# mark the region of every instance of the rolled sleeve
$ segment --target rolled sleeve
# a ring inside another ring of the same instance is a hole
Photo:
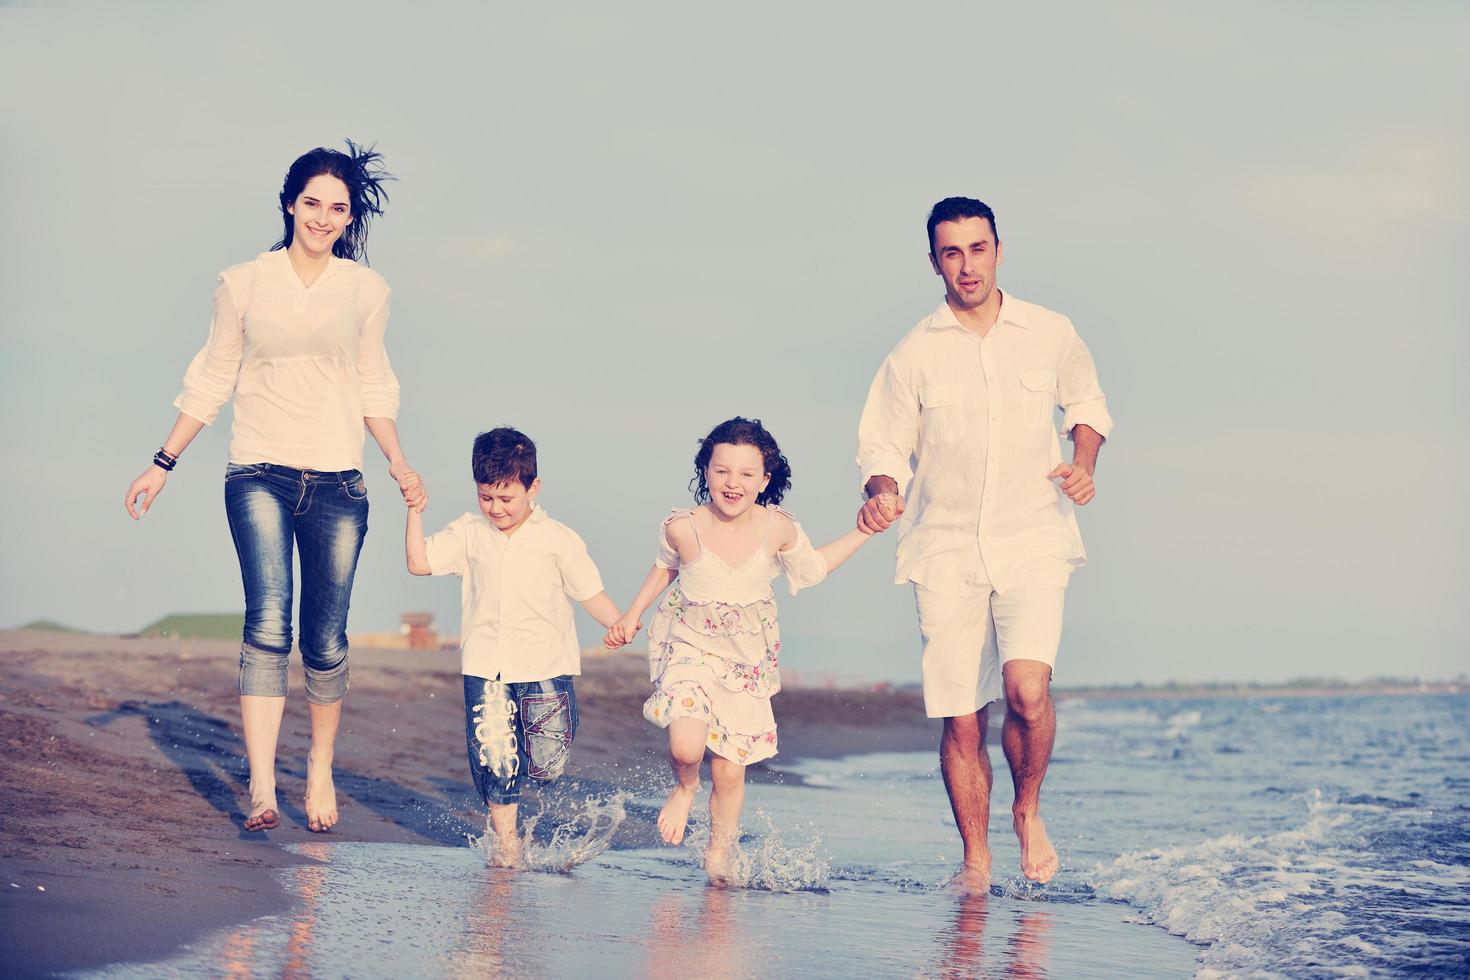
[[[917,445],[919,429],[919,404],[916,394],[904,378],[894,356],[890,355],[876,374],[869,391],[859,424],[857,463],[860,471],[860,491],[872,477],[881,475],[894,478],[900,495],[904,495],[914,475],[911,462]]]
[[[215,289],[213,318],[207,342],[192,360],[184,376],[181,392],[172,403],[179,411],[207,425],[214,422],[221,407],[232,397],[238,377],[244,348],[243,322],[236,300],[226,280],[222,274]]]
[[[467,564],[467,551],[465,518],[460,518],[443,529],[426,538],[426,555],[432,575],[464,575]]]
[[[399,383],[393,371],[384,344],[384,340],[389,314],[391,292],[385,284],[383,297],[377,307],[364,323],[360,333],[357,363],[364,417],[396,419],[400,401]]]
[[[668,533],[668,528],[674,520],[688,513],[681,510],[676,512],[660,525],[658,549],[655,559],[655,565],[660,568],[677,571],[680,566],[679,553],[670,540]]]
[[[1080,337],[1075,337],[1058,371],[1059,401],[1064,410],[1063,429],[1069,436],[1078,424],[1088,425],[1106,439],[1111,433],[1113,421],[1107,410],[1106,399],[1099,382],[1093,360],[1087,347]]]
[[[557,554],[557,563],[561,575],[563,588],[567,595],[578,602],[584,602],[604,591],[604,586],[597,568],[591,559],[583,540],[567,528]]]

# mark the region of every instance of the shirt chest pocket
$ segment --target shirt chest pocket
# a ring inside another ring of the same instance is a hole
[[[953,382],[921,386],[919,392],[922,438],[925,443],[940,445],[953,443],[962,438],[969,426],[964,411],[963,387]]]
[[[1054,371],[1029,371],[1019,373],[1021,401],[1020,419],[1025,428],[1035,430],[1048,428],[1052,424],[1057,403],[1056,399],[1057,377]]]
[[[507,581],[504,587],[512,588],[515,594],[523,605],[522,610],[527,625],[532,627],[554,617],[560,605],[561,581],[555,560],[550,554],[528,553],[518,556],[506,577]]]

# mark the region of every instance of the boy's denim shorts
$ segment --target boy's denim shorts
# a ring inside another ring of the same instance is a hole
[[[564,675],[539,681],[505,683],[476,676],[463,675],[468,761],[477,792],[487,804],[508,804],[518,802],[525,779],[548,783],[564,772],[578,724],[578,714],[572,675]]]

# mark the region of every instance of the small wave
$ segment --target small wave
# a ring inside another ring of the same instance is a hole
[[[522,832],[522,858],[520,866],[532,870],[555,873],[566,873],[605,852],[626,816],[626,804],[631,797],[626,793],[618,792],[605,799],[590,798],[575,804],[564,802],[554,810],[541,809],[526,818]],[[497,838],[487,814],[484,836],[466,835],[470,847],[478,852],[488,865],[494,862]],[[537,840],[537,828],[548,816],[556,821],[543,840]]]
[[[1182,738],[1192,729],[1200,725],[1202,718],[1202,713],[1196,709],[1178,712],[1166,719],[1167,730],[1165,734],[1165,738]]]
[[[1307,794],[1307,819],[1297,828],[1261,836],[1228,834],[1191,845],[1126,854],[1093,872],[1092,882],[1100,896],[1138,907],[1149,922],[1208,947],[1200,956],[1201,975],[1299,976],[1384,971],[1433,971],[1464,964],[1470,926],[1462,922],[1450,933],[1426,926],[1447,909],[1463,906],[1463,875],[1443,873],[1443,865],[1424,860],[1424,841],[1451,832],[1431,810],[1386,805],[1377,798],[1324,799],[1320,790]],[[1385,840],[1401,842],[1385,849]]]

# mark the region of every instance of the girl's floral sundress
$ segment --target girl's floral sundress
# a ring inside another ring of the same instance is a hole
[[[825,578],[826,565],[797,523],[797,542],[789,550],[770,556],[767,543],[776,508],[766,507],[767,531],[760,545],[742,562],[731,564],[700,544],[700,556],[684,565],[666,535],[668,526],[676,520],[693,520],[694,510],[676,510],[662,526],[658,565],[679,571],[673,586],[659,605],[649,630],[650,672],[656,691],[644,704],[644,717],[662,728],[678,718],[695,717],[709,724],[708,749],[744,766],[771,757],[777,752],[777,729],[769,698],[780,689],[779,660],[781,642],[771,581],[785,570],[792,594]]]

